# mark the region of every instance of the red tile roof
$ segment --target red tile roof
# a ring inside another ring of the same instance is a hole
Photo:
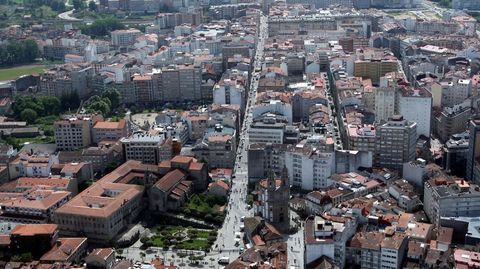
[[[16,226],[15,227],[11,232],[12,235],[28,236],[32,236],[38,234],[52,234],[56,232],[57,230],[57,225],[55,224],[20,224]]]

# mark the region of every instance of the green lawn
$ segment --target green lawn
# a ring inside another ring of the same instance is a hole
[[[184,249],[195,250],[208,249],[212,245],[215,238],[217,234],[217,232],[213,230],[206,230],[190,228],[191,227],[187,228],[179,226],[166,226],[156,229],[155,235],[148,239],[142,239],[145,246],[166,247],[172,246],[178,249]]]
[[[44,70],[44,66],[40,65],[23,65],[25,66],[21,66],[9,68],[0,68],[0,81],[11,80],[13,80],[23,75],[42,72]]]
[[[211,246],[207,240],[203,239],[195,239],[191,240],[188,240],[181,242],[178,246],[179,249],[198,250],[207,249]]]

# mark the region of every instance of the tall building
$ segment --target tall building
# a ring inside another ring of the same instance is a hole
[[[260,216],[273,225],[282,232],[287,232],[290,226],[289,207],[290,188],[288,184],[288,178],[286,168],[283,168],[281,179],[275,178],[275,174],[271,172],[268,178],[258,182],[256,188],[256,199],[258,203],[255,203],[255,209],[254,207],[255,214]]]
[[[90,126],[88,121],[82,119],[74,118],[68,118],[70,119],[60,120],[55,122],[54,125],[55,135],[55,139],[56,145],[58,150],[72,151],[84,148],[90,145],[92,141],[91,136],[91,131]]]
[[[191,64],[180,64],[178,65],[171,65],[162,69],[162,90],[163,100],[167,102],[173,102],[196,101],[201,100],[201,85],[202,81],[201,76],[202,71],[199,66]]]
[[[405,88],[400,90],[399,105],[398,109],[399,114],[403,116],[406,120],[416,122],[417,124],[417,134],[418,136],[422,135],[426,137],[430,137],[431,132],[432,112],[432,98],[430,93],[424,89],[415,89],[413,90]]]
[[[409,162],[414,160],[416,155],[417,125],[415,122],[408,121],[401,116],[397,115],[389,119],[387,123],[378,126],[376,133],[377,137],[376,154],[375,160],[378,166],[383,167],[401,170],[404,163]]]
[[[477,177],[474,172],[479,160],[480,154],[480,118],[476,117],[470,120],[469,127],[470,133],[468,153],[466,161],[466,179],[473,181],[478,184],[480,183],[480,175]]]
[[[472,115],[471,105],[469,100],[466,101],[453,107],[445,107],[442,112],[438,116],[434,117],[434,132],[440,140],[440,141],[444,142],[448,140],[452,135],[464,132],[467,128],[467,124],[469,120]]]
[[[136,103],[143,104],[148,104],[153,102],[157,100],[154,99],[154,84],[151,75],[135,75],[133,78],[133,88],[135,95],[136,99]]]
[[[379,123],[389,121],[387,120],[395,114],[395,89],[392,87],[380,87],[375,89],[375,121]]]
[[[315,143],[306,143],[290,146],[285,154],[285,164],[288,170],[291,185],[306,190],[320,189],[329,187],[331,184],[328,179],[334,172],[335,166],[335,155],[333,149],[333,138],[327,138],[318,141]]]

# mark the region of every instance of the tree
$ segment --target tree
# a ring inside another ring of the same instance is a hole
[[[117,168],[118,166],[118,164],[114,162],[111,162],[107,164],[104,170],[104,173],[107,174],[111,172]]]
[[[80,103],[80,99],[77,92],[72,92],[74,93],[63,95],[61,98],[61,107],[63,111],[71,110],[75,110],[79,107]]]
[[[94,11],[98,10],[97,9],[97,6],[95,2],[94,1],[90,1],[88,5],[89,10]]]
[[[33,123],[34,123],[38,116],[37,112],[29,108],[27,108],[23,110],[20,115],[21,119],[25,121],[30,124]]]
[[[12,262],[31,262],[33,259],[33,257],[31,253],[21,253],[23,254],[13,256],[11,259]]]
[[[113,109],[119,108],[118,107],[120,103],[120,97],[121,97],[120,93],[117,89],[113,88],[109,89],[107,89],[102,95],[103,98],[107,98],[110,102],[112,110]]]
[[[82,0],[72,0],[72,3],[75,10],[80,10],[82,7]]]
[[[111,17],[103,19],[101,19],[97,20],[90,25],[82,25],[80,28],[82,32],[83,33],[89,35],[93,37],[104,36],[108,35],[111,31],[125,29],[125,25],[121,23],[118,19]]]
[[[61,105],[60,101],[57,97],[51,96],[43,96],[39,98],[39,100],[43,105],[45,111],[45,115],[56,115],[60,113]]]

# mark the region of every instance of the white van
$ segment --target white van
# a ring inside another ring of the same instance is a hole
[[[221,257],[220,259],[219,257],[218,263],[221,264],[229,264],[230,262],[230,258],[228,257]]]

